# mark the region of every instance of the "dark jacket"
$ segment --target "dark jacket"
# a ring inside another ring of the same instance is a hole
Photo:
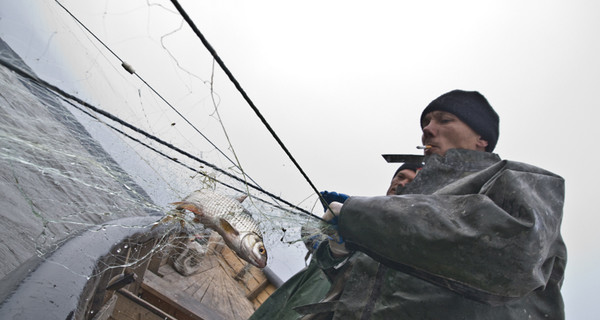
[[[330,283],[324,273],[317,265],[315,261],[311,260],[310,264],[293,276],[274,292],[269,297],[252,315],[249,320],[275,319],[280,320],[300,318],[300,314],[293,310],[294,307],[315,303],[323,299],[330,288]]]
[[[326,315],[337,319],[564,319],[564,307],[560,292],[566,263],[566,249],[560,233],[564,195],[564,180],[555,174],[526,164],[503,160],[491,153],[462,150],[449,150],[445,157],[434,155],[426,159],[426,164],[414,180],[396,196],[366,197],[351,197],[343,205],[339,219],[339,232],[348,247],[357,251],[339,268],[340,259],[332,259],[326,242],[315,251],[319,265],[325,272],[335,275],[333,288],[340,286],[334,301],[298,308],[301,313]]]

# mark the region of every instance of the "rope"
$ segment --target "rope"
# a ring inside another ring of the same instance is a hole
[[[2,59],[0,59],[0,64],[25,78],[42,87],[44,87],[68,99],[75,101],[81,105],[138,133],[158,143],[209,167],[217,171],[226,175],[231,178],[267,195],[282,202],[291,207],[305,214],[318,219],[323,221],[323,219],[302,208],[298,207],[283,199],[265,190],[258,186],[248,183],[242,179],[225,171],[220,168],[166,142],[157,137],[146,132],[107,112],[91,105],[77,97],[68,93],[61,89],[21,69],[10,64]],[[177,160],[165,154],[159,153],[177,163],[181,163]],[[232,187],[233,189],[243,192]],[[224,184],[229,187],[231,186]]]
[[[233,75],[213,48],[178,2],[177,0],[172,0],[173,5],[199,38],[204,45],[240,93],[270,133],[310,186],[322,203],[327,203],[308,176],[278,136]],[[254,183],[258,185],[256,181],[242,171],[242,169],[201,132],[186,118],[140,76],[136,73],[130,65],[124,61],[64,6],[57,0],[54,1],[61,7],[81,26],[121,62],[123,68],[131,74],[135,74],[138,78],[160,98],[174,111],[216,149],[229,161]],[[274,197],[269,193],[265,191],[266,194],[272,197],[276,200],[281,198]],[[305,210],[292,205],[292,207],[300,209],[303,212],[309,212]],[[310,215],[322,220],[320,217],[310,213]],[[286,201],[280,200],[286,204],[291,205]],[[258,189],[263,190],[259,186]]]
[[[209,143],[222,155],[231,163],[237,168],[254,183],[258,185],[256,181],[246,174],[240,166],[230,158],[207,137],[198,129],[156,90],[143,78],[133,69],[133,67],[123,60],[113,51],[99,38],[65,7],[57,0],[54,1],[61,7],[83,28],[92,36],[103,46],[116,58],[120,61],[122,66],[126,71],[135,76],[143,83],[166,104],[178,115]]]
[[[198,170],[183,163],[178,160],[173,158],[161,151],[153,147],[117,128],[107,123],[103,123],[107,126],[118,133],[143,146],[171,161],[172,161],[194,172],[202,175],[217,182],[218,183],[224,186],[241,193],[246,193],[245,191],[235,187],[220,180],[210,176],[204,172]],[[96,118],[93,115],[66,98],[62,97],[62,100],[77,109],[81,112],[92,118]],[[294,212],[275,204],[274,204],[260,198],[250,195],[249,196],[259,201],[288,212]],[[294,207],[297,210],[302,211],[305,209]],[[264,190],[260,190],[260,191],[264,193]]]
[[[181,15],[201,41],[237,89],[271,134],[288,157],[296,167],[313,190],[324,203],[326,203],[318,190],[307,175],[275,132],[263,116],[236,79],[207,40],[196,26],[189,16],[181,6],[177,0],[171,0],[171,1]]]

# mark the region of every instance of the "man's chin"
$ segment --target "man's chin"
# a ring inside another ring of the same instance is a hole
[[[426,149],[423,153],[427,156],[435,154],[437,154],[441,156],[444,156],[446,152],[440,148],[441,147],[431,145],[430,148]]]

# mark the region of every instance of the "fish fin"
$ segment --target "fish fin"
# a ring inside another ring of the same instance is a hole
[[[222,218],[220,218],[219,221],[219,223],[222,229],[228,233],[232,233],[236,235],[236,236],[240,234],[239,233],[229,222]]]
[[[242,203],[248,196],[249,195],[245,194],[241,196],[240,196],[237,198],[235,199],[239,202]]]
[[[202,208],[191,202],[183,201],[179,202],[175,202],[170,204],[175,205],[176,205],[178,210],[185,209],[197,215],[203,216],[203,212]]]

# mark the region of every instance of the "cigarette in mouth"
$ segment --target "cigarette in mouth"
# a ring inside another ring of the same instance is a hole
[[[424,150],[432,148],[432,146],[430,145],[426,145],[424,146],[418,146],[415,148],[420,149],[424,149]]]

